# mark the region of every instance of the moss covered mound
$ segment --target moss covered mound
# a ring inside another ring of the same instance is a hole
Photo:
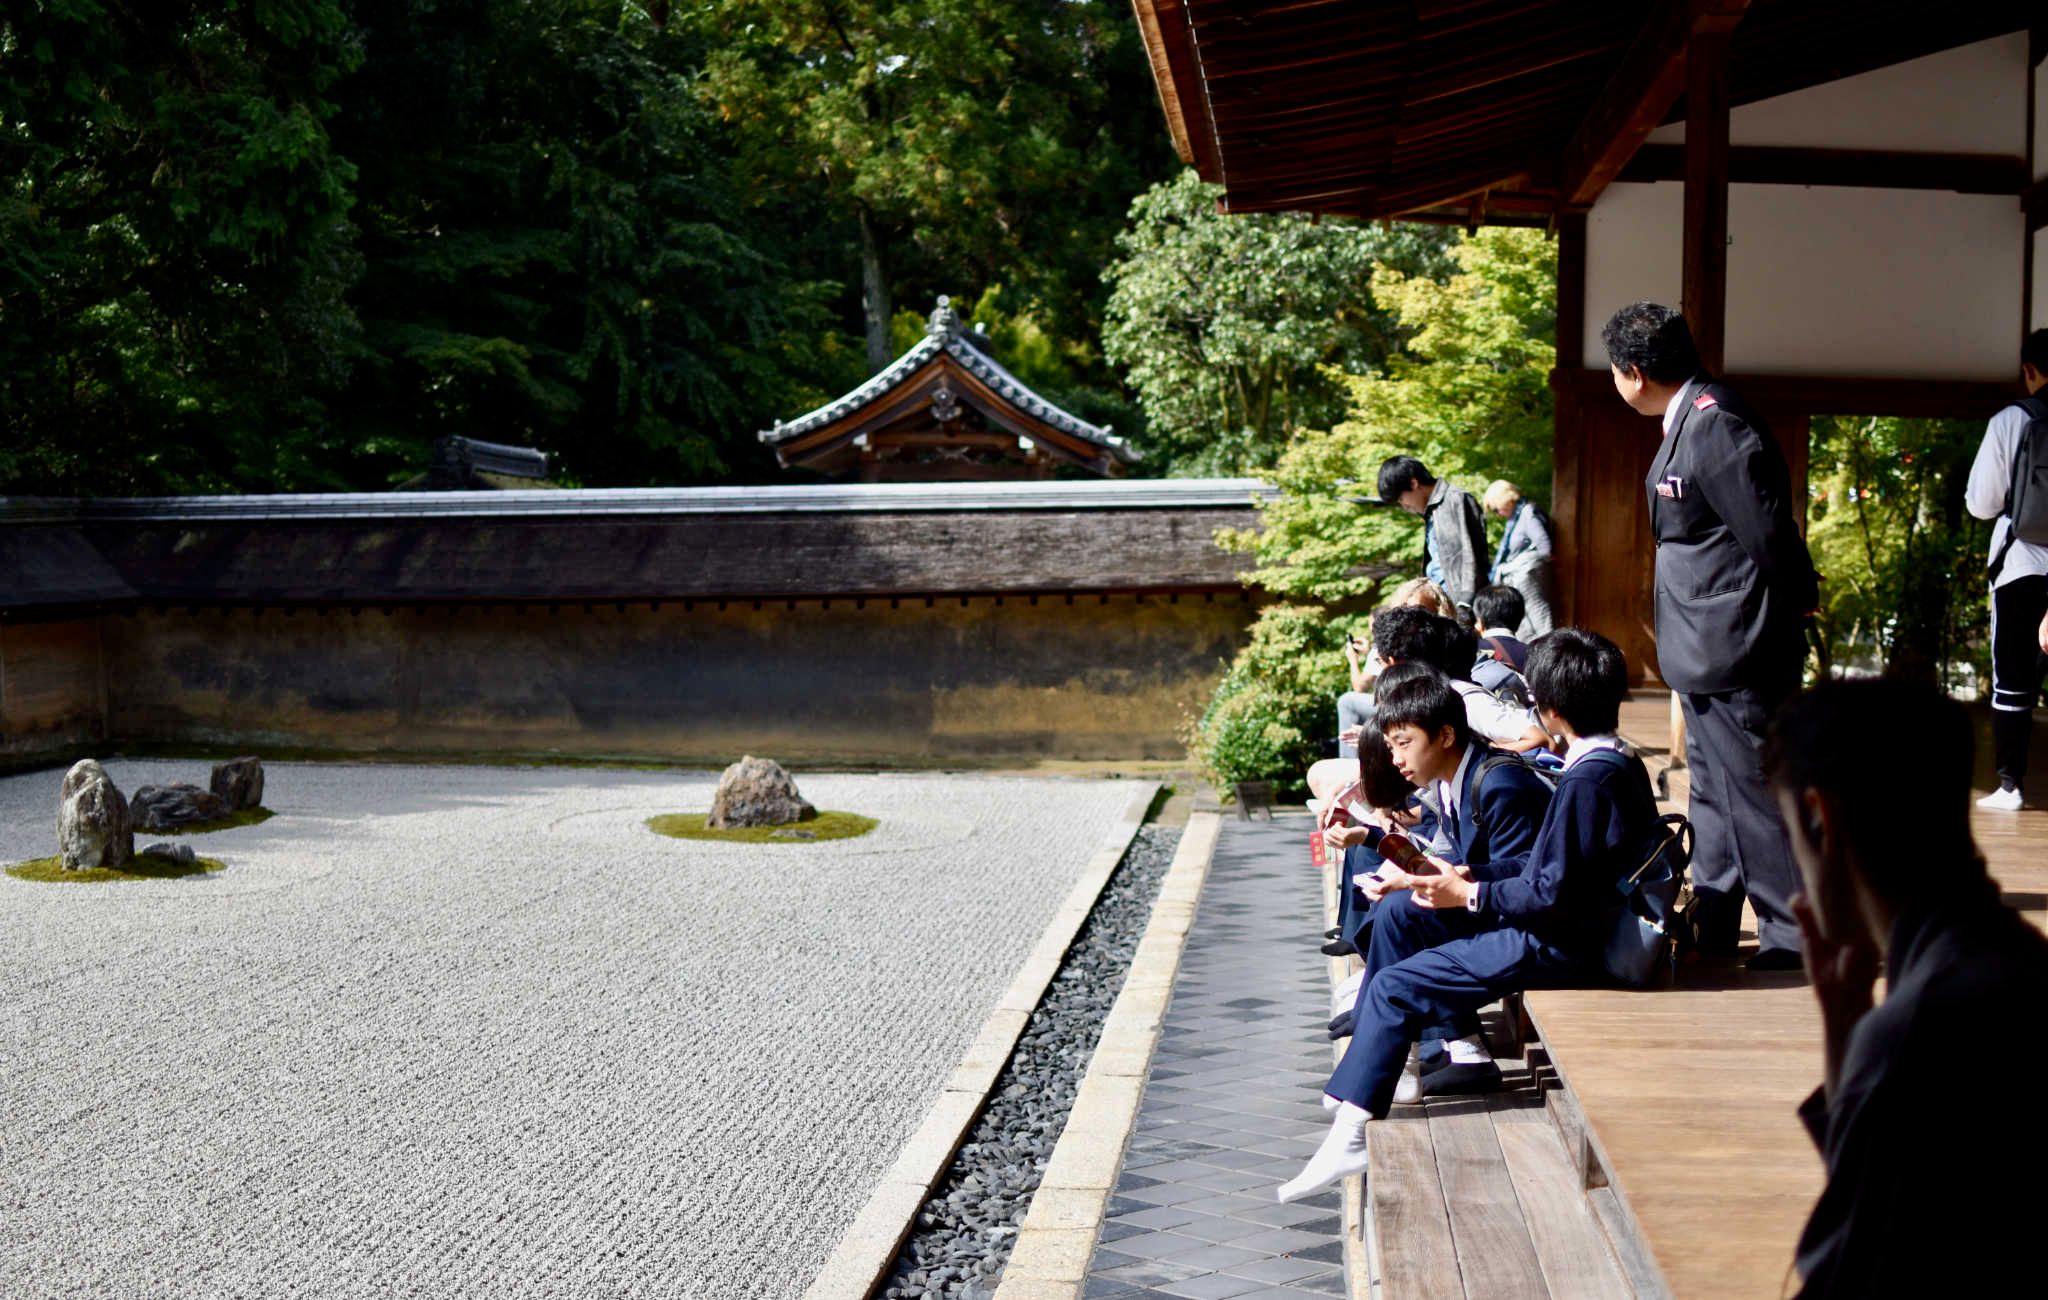
[[[268,820],[275,815],[271,810],[260,806],[253,808],[240,810],[212,820],[187,824],[162,831],[138,831],[138,835],[142,834],[171,836],[203,833],[259,824]]]
[[[845,811],[823,811],[812,819],[778,826],[723,829],[713,829],[706,825],[708,814],[669,814],[650,818],[646,824],[657,833],[677,838],[742,843],[801,843],[852,838],[869,833],[879,824],[877,819]]]
[[[226,865],[218,860],[201,857],[190,863],[159,855],[135,854],[123,868],[95,868],[73,871],[63,869],[60,857],[55,855],[13,865],[6,869],[8,875],[28,881],[55,883],[96,883],[175,878],[221,871]]]

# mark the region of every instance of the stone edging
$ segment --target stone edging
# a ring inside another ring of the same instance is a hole
[[[945,1085],[938,1100],[887,1171],[804,1295],[802,1300],[866,1300],[893,1265],[918,1211],[945,1174],[1071,945],[1138,832],[1159,786],[1147,781],[1138,787],[1120,820],[1092,859]]]
[[[1064,1128],[1031,1202],[995,1300],[1075,1300],[1079,1295],[1137,1113],[1152,1055],[1221,827],[1219,813],[1195,811],[1183,833],[1120,992],[1108,1014]]]

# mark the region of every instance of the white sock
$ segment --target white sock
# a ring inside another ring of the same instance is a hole
[[[1326,1112],[1335,1113],[1343,1103],[1339,1098],[1326,1093],[1322,1097],[1322,1104]]]
[[[1277,1189],[1277,1199],[1282,1202],[1298,1200],[1346,1177],[1364,1172],[1367,1166],[1367,1132],[1371,1116],[1363,1109],[1349,1103],[1342,1103],[1338,1109],[1330,1130],[1300,1176]]]
[[[1445,1041],[1450,1064],[1466,1065],[1491,1062],[1494,1058],[1477,1033],[1458,1039]]]

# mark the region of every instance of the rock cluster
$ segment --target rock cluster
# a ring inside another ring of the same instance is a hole
[[[211,821],[260,804],[265,778],[260,761],[253,757],[240,757],[213,767],[208,790],[188,783],[138,787],[129,805],[138,829],[161,832],[196,823]]]
[[[991,1092],[989,1102],[946,1177],[922,1207],[911,1236],[882,1287],[884,1300],[990,1300],[1010,1255],[1016,1235],[1060,1135],[1107,1014],[1119,991],[1181,831],[1148,825],[1109,882]]]
[[[67,870],[122,867],[132,858],[134,829],[128,803],[96,760],[86,759],[75,763],[61,782],[57,831],[62,867]]]
[[[718,782],[706,826],[716,829],[783,825],[814,818],[817,810],[800,796],[792,776],[776,762],[748,755],[726,769]]]

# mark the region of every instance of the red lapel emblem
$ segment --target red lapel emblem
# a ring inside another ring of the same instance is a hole
[[[1661,481],[1656,486],[1657,493],[1660,497],[1669,498],[1675,498],[1675,492],[1670,482],[1666,481]]]
[[[1695,409],[1702,410],[1717,404],[1717,399],[1709,393],[1702,393],[1693,404]]]

